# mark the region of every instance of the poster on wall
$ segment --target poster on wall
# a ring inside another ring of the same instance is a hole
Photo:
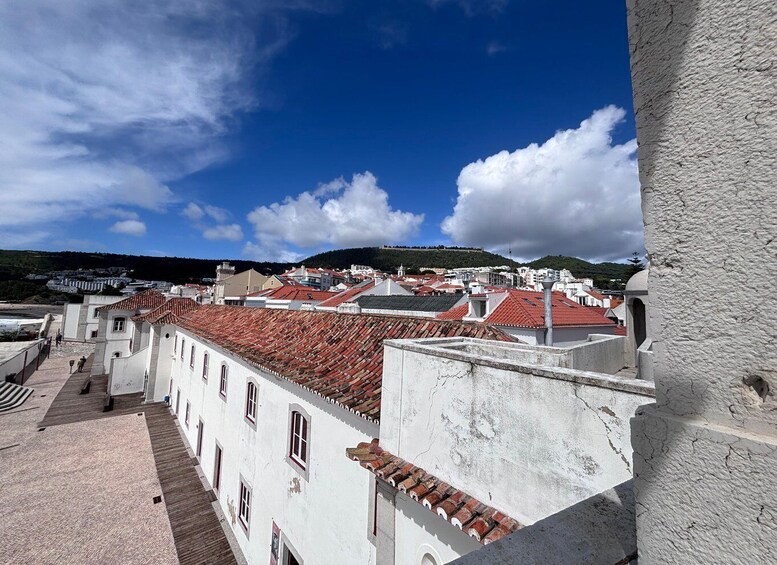
[[[272,527],[271,545],[270,558],[270,565],[278,565],[279,558],[280,530],[273,520]]]

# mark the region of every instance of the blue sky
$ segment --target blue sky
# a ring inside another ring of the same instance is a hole
[[[295,260],[324,249],[390,243],[476,245],[528,259],[547,254],[569,254],[591,259],[619,259],[643,249],[624,3],[620,2],[431,1],[383,2],[211,2],[203,0],[168,0],[129,7],[123,2],[41,1],[0,7],[0,131],[0,145],[8,149],[0,159],[0,246],[4,248],[66,249],[188,256]]]

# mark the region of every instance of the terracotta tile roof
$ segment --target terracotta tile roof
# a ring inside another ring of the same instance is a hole
[[[544,300],[543,293],[539,292],[511,289],[503,292],[507,294],[504,299],[485,319],[484,323],[492,325],[508,327],[544,328]],[[553,326],[558,327],[611,326],[613,322],[591,308],[583,306],[565,297],[563,293],[552,292],[552,302]],[[468,311],[465,304],[436,316],[442,320],[460,320],[466,316]]]
[[[165,297],[157,291],[149,290],[134,295],[120,301],[100,307],[95,310],[99,311],[120,310],[133,311],[152,309],[162,305],[165,301]]]
[[[296,383],[370,420],[378,421],[380,413],[383,349],[383,340],[459,336],[506,341],[513,341],[510,337],[495,328],[480,325],[443,322],[431,319],[370,315],[348,316],[330,312],[296,311],[208,305],[181,316],[178,322],[179,326],[236,354],[262,368]]]
[[[460,320],[468,314],[469,307],[468,303],[464,303],[438,315],[436,319],[451,321]]]
[[[180,315],[196,309],[200,307],[198,303],[189,298],[172,297],[168,299],[164,304],[146,313],[132,317],[132,321],[147,321],[151,324],[174,324]]]
[[[358,285],[343,291],[317,305],[320,307],[335,307],[354,298],[370,288],[374,287],[372,279]]]
[[[362,442],[355,448],[346,448],[346,456],[359,464],[431,511],[460,529],[483,544],[487,544],[498,540],[523,527],[517,521],[448,484],[418,467],[382,449],[376,439],[370,443]]]
[[[598,300],[602,301],[606,299],[607,297],[600,293],[592,290],[587,290],[586,293],[592,297]]]
[[[615,335],[620,336],[627,336],[628,334],[627,328],[624,326],[618,325],[615,329]]]
[[[249,295],[250,296],[260,296],[267,299],[280,300],[300,300],[321,301],[332,297],[334,293],[327,291],[322,291],[303,286],[282,286],[276,288]]]

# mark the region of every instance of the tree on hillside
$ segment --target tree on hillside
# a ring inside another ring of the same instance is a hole
[[[628,262],[630,264],[630,268],[629,277],[630,277],[643,270],[645,266],[640,256],[639,252],[634,252]]]

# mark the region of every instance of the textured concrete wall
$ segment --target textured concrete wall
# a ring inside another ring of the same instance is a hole
[[[404,341],[389,341],[385,343],[380,440],[384,448],[528,525],[632,477],[629,421],[638,406],[652,401],[652,384],[634,380],[621,380],[602,374],[542,367],[534,369],[512,363]],[[439,520],[428,512],[430,520]]]
[[[109,393],[112,395],[118,395],[142,392],[144,383],[147,353],[144,349],[127,357],[114,358],[110,359],[109,374]]]
[[[777,302],[774,298],[777,267],[777,191],[774,186],[777,145],[775,141],[777,4],[773,0],[697,1],[627,0],[632,73],[646,242],[651,264],[649,279],[649,333],[653,338],[656,405],[642,410],[634,420],[633,436],[640,563],[774,563],[777,540],[777,495],[771,487],[775,474],[777,407],[774,392],[777,382]]]

